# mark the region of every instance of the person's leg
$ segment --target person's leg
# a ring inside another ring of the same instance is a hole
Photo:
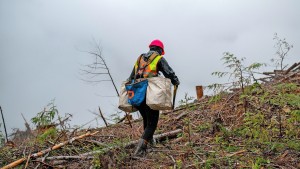
[[[159,118],[159,112],[158,110],[154,110],[150,109],[150,107],[146,105],[146,109],[147,123],[146,127],[143,134],[142,138],[148,142],[151,142],[153,138],[154,133],[157,127],[158,122]]]
[[[135,156],[143,156],[146,154],[147,144],[153,142],[153,135],[156,129],[158,123],[159,115],[159,111],[150,109],[150,107],[145,104],[147,103],[144,102],[139,106],[137,108],[140,112],[143,118],[144,130],[143,134],[140,140],[134,153]]]
[[[142,119],[143,117],[143,129],[145,130],[147,126],[147,122],[148,118],[145,111],[144,113],[143,111]],[[142,114],[142,113],[141,112],[141,114]]]
[[[139,111],[143,119],[143,125],[144,131],[147,126],[147,119],[148,121],[147,114],[147,109],[146,105],[147,107],[145,100],[141,105],[136,107]]]
[[[147,147],[148,141],[147,141],[141,137],[141,138],[138,143],[136,149],[134,153],[134,156],[141,156],[139,157],[145,156]],[[144,131],[145,133],[145,129],[147,128],[147,123],[148,119],[147,112],[148,111],[147,107],[148,107],[145,102],[145,100],[140,106],[136,106],[136,107],[139,111],[141,114],[143,119],[143,123]]]

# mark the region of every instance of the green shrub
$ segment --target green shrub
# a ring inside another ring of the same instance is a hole
[[[54,106],[54,101],[55,100],[51,101],[52,102],[48,104],[44,110],[44,111],[39,112],[36,116],[31,119],[32,123],[34,123],[36,127],[43,126],[51,125],[52,124],[56,114],[58,114],[58,109],[57,111],[55,104]],[[48,109],[50,110],[47,110]]]

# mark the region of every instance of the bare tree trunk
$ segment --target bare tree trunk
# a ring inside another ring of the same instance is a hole
[[[22,113],[21,114],[25,122],[26,132],[27,132],[31,133],[31,129],[29,124]]]
[[[114,87],[118,97],[120,97],[118,90],[115,84],[110,72],[108,67],[107,66],[105,62],[104,63],[106,68],[109,76]]]
[[[2,107],[0,105],[0,109],[2,117],[4,127],[6,139],[6,142],[8,142],[8,138],[7,133],[6,126],[3,113],[2,111]]]
[[[110,80],[102,80],[104,79],[96,80],[84,80],[88,82],[92,82],[99,83],[105,81],[111,81],[117,94],[118,97],[119,95],[119,93],[117,88],[115,84],[110,71],[103,56],[102,55],[102,49],[100,48],[100,44],[98,43],[94,40],[95,48],[96,48],[96,52],[86,51],[85,52],[95,56],[95,60],[92,64],[84,65],[88,68],[81,71],[86,74],[90,79],[94,79],[100,76],[102,76],[108,74]]]
[[[83,80],[85,81],[93,83],[99,83],[105,81],[111,81],[114,87],[116,93],[118,97],[120,97],[119,92],[112,77],[111,73],[107,64],[103,56],[102,55],[102,49],[100,48],[100,44],[98,43],[94,40],[95,48],[96,48],[96,52],[86,51],[85,52],[95,56],[95,61],[91,64],[86,65],[87,69],[83,69],[82,72],[88,76],[88,78],[93,79],[100,76],[103,77],[103,75],[107,75],[109,76],[109,80],[102,79],[94,80]],[[125,115],[131,127],[132,127],[130,120],[127,113],[125,111]]]
[[[99,107],[99,111],[100,115],[102,118],[106,126],[107,127],[108,127],[108,123],[107,123],[105,118],[104,117],[100,108],[100,105]]]

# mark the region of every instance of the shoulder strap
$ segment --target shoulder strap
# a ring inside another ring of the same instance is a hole
[[[137,69],[135,70],[134,79],[134,84],[136,81],[136,75],[140,68],[140,62],[142,58],[143,54],[142,54],[138,57],[137,62]]]
[[[154,52],[149,58],[145,65],[142,67],[143,69],[147,67],[157,56],[158,56],[160,55],[156,52]],[[137,62],[138,66],[136,71],[135,74],[134,83],[136,80],[136,73],[139,71],[140,67],[140,62],[143,56],[143,54],[139,56],[137,60]],[[143,76],[143,71],[142,74]]]
[[[159,54],[156,52],[154,52],[149,58],[147,62],[143,68],[147,67]]]

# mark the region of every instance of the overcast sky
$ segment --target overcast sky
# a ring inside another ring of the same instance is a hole
[[[80,52],[75,48],[86,50],[93,50],[91,43],[93,37],[101,42],[102,51],[114,79],[119,89],[122,82],[129,76],[136,58],[142,53],[147,52],[149,43],[154,39],[159,38],[165,45],[165,57],[178,76],[181,82],[178,93],[178,101],[183,98],[185,93],[195,97],[195,86],[227,81],[225,79],[221,80],[211,76],[211,72],[224,69],[221,60],[223,52],[229,51],[240,57],[247,57],[247,63],[258,62],[270,63],[270,59],[275,57],[275,52],[273,36],[275,32],[294,46],[285,62],[289,64],[299,61],[300,51],[300,0],[251,0],[246,1],[234,0],[143,0],[51,0],[45,1],[31,0],[27,1],[7,0],[0,0],[0,102],[6,119],[7,127],[10,132],[12,128],[25,128],[21,113],[29,120],[41,111],[53,98],[61,115],[68,113],[73,114],[72,124],[81,125],[91,120],[96,116],[88,111],[97,111],[99,105],[107,117],[117,111],[118,97],[102,97],[116,95],[110,82],[104,82],[97,85],[89,85],[81,80],[80,70],[82,64],[92,63],[92,59],[88,54]],[[96,121],[88,125],[96,126]],[[273,70],[273,66],[268,69]]]

